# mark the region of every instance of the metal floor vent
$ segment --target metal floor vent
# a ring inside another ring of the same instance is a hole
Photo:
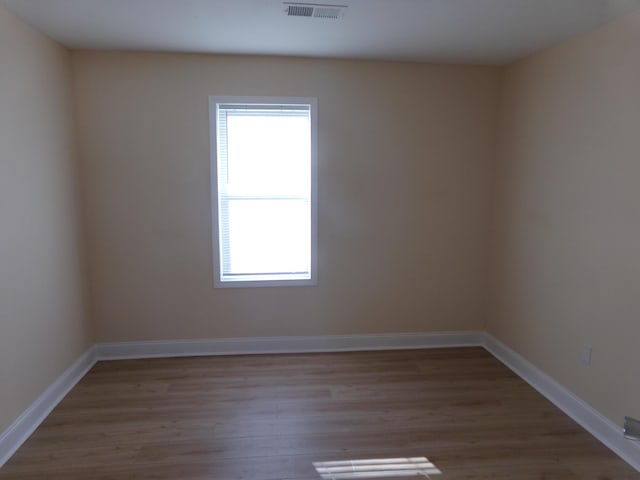
[[[287,16],[296,17],[321,18],[326,19],[340,19],[344,14],[344,10],[348,7],[345,5],[311,4],[307,3],[302,3],[284,2],[285,10],[284,10]]]
[[[640,420],[635,419],[630,417],[625,417],[624,428],[624,433],[625,437],[631,440],[640,441]]]

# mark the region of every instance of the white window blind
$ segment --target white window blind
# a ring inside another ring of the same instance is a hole
[[[315,253],[314,178],[313,119],[312,102],[233,102],[217,99],[215,103],[215,117],[218,241],[216,282],[218,286],[239,286],[248,282],[254,285],[267,284],[310,284],[314,282]]]

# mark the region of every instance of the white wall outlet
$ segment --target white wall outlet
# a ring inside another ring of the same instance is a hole
[[[592,346],[589,344],[583,344],[582,349],[582,353],[581,357],[582,363],[586,365],[590,365],[591,361],[592,353]]]

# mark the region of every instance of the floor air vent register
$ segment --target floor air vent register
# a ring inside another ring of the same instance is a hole
[[[625,417],[624,429],[624,433],[625,437],[631,440],[640,441],[640,420],[635,419],[630,417]]]

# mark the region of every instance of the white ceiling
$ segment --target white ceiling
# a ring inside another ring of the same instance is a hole
[[[233,54],[264,54],[348,58],[361,58],[480,64],[504,64],[589,30],[640,8],[640,0],[321,0],[317,2],[348,5],[344,17],[339,20],[286,17],[283,2],[276,0],[0,0],[23,19],[67,47],[75,49],[91,49],[202,52]]]

